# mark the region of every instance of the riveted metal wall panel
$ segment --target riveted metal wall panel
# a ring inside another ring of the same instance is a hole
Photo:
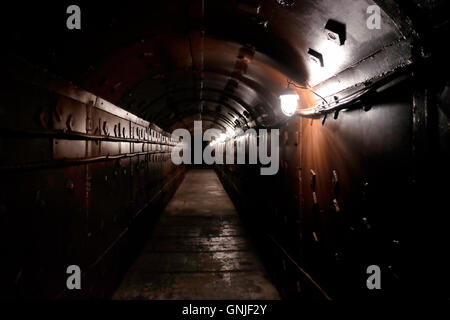
[[[86,157],[86,141],[79,141],[59,139],[53,139],[53,159],[71,159],[69,158],[80,159]]]
[[[86,111],[87,108],[85,104],[66,97],[61,97],[56,104],[52,114],[52,125],[53,129],[60,130],[64,130],[76,132],[86,133],[86,120],[87,116]]]
[[[91,95],[83,95],[79,89],[75,90],[78,94],[73,95],[70,88],[55,92],[44,83],[35,82],[32,87],[24,80],[12,86],[22,93],[15,99],[8,95],[4,96],[9,108],[1,110],[5,120],[0,123],[2,149],[8,151],[0,162],[0,168],[5,178],[0,186],[1,228],[2,251],[6,256],[6,272],[2,273],[0,295],[8,297],[108,297],[142,241],[147,229],[137,227],[135,223],[148,225],[165,205],[181,181],[185,169],[173,165],[167,155],[152,153],[161,151],[160,136],[151,151],[147,142],[150,124],[121,109]],[[80,266],[82,273],[82,285],[87,289],[78,294],[66,289],[66,268],[73,264]],[[16,117],[18,125],[11,125],[10,117]],[[14,249],[6,247],[11,241],[15,242]],[[165,152],[170,152],[170,148],[164,144]]]

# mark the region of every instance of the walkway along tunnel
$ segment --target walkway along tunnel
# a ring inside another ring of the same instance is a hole
[[[448,300],[448,261],[449,127],[450,87],[448,49],[443,43],[448,33],[448,1],[337,0],[176,0],[117,3],[90,2],[47,4],[7,4],[2,10],[1,29],[3,46],[0,79],[0,167],[1,175],[0,200],[1,254],[0,295],[5,298],[97,299],[247,299],[342,300],[353,298],[440,297]],[[195,152],[219,145],[236,148],[221,164],[195,159]],[[182,144],[191,146],[190,162],[175,164],[171,155]],[[214,142],[194,140],[196,129],[203,134],[210,129],[219,130]],[[80,271],[81,288],[70,287],[68,278],[73,270]],[[192,141],[178,139],[171,134],[179,128],[192,135]],[[272,147],[270,164],[261,162],[261,154]],[[244,148],[244,159],[238,164],[238,144]],[[287,90],[295,103],[282,104]],[[271,165],[274,172],[261,174]]]

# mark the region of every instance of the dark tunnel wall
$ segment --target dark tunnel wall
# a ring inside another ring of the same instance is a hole
[[[378,295],[365,287],[366,266],[374,264],[382,266],[382,294],[432,295],[448,296],[448,212],[450,82],[448,52],[441,43],[448,33],[447,1],[342,0],[300,1],[229,1],[174,1],[105,4],[90,1],[82,3],[83,29],[75,31],[66,29],[66,1],[44,8],[40,1],[24,10],[20,2],[14,3],[0,23],[7,56],[1,60],[0,119],[1,172],[0,217],[2,258],[0,295],[10,297],[72,297],[65,289],[66,267],[71,264],[80,265],[83,271],[83,297],[108,297],[146,236],[144,227],[157,217],[183,177],[185,168],[172,165],[169,153],[173,145],[166,132],[181,127],[192,129],[192,121],[202,119],[205,128],[236,129],[280,129],[280,169],[275,176],[261,176],[258,165],[216,165],[216,170],[249,229],[283,298],[337,299]],[[282,113],[278,98],[289,80],[301,86],[299,114],[290,119]],[[330,41],[324,31],[331,18],[346,26],[346,42],[340,46]],[[365,26],[368,4],[382,7],[382,29],[369,31]],[[407,73],[411,78],[380,93],[377,83]],[[320,50],[325,62],[323,68],[310,60],[309,49]],[[323,96],[329,109],[313,91]],[[52,75],[74,82],[79,88]],[[356,95],[367,90],[371,95]]]
[[[436,107],[433,94],[426,90],[426,85],[415,79],[397,86],[367,101],[359,107],[316,118],[293,118],[280,129],[280,170],[276,176],[260,176],[258,166],[227,165],[215,166],[227,190],[240,209],[241,215],[258,240],[257,244],[283,297],[289,299],[336,299],[377,297],[377,293],[366,289],[367,266],[380,265],[383,275],[382,285],[384,298],[445,296],[443,289],[449,282],[445,270],[449,267],[445,255],[448,238],[446,230],[448,223],[445,189],[437,186],[449,176],[448,153],[439,151],[434,141],[438,122],[447,120],[445,116],[439,120],[432,115]],[[447,139],[440,148],[449,148]],[[430,169],[439,175],[430,174]]]
[[[58,298],[73,296],[66,288],[66,270],[69,265],[78,265],[83,272],[81,297],[109,297],[132,259],[148,230],[148,224],[166,204],[183,177],[184,169],[171,164],[170,152],[174,144],[166,133],[160,129],[85,91],[77,88],[39,69],[13,59],[3,68],[12,71],[1,79],[2,90],[0,100],[9,107],[2,110],[2,131],[0,142],[2,153],[0,168],[3,182],[0,188],[2,266],[0,292],[3,297]]]

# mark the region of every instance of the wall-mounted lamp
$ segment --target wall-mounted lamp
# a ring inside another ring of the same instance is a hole
[[[289,84],[287,88],[280,94],[281,109],[283,113],[287,116],[291,116],[294,115],[297,109],[299,97],[295,89],[289,88]]]

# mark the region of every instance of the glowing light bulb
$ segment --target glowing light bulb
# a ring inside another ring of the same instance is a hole
[[[298,104],[299,97],[295,90],[290,89],[288,88],[280,95],[281,109],[284,114],[288,116],[292,116],[296,112]]]

